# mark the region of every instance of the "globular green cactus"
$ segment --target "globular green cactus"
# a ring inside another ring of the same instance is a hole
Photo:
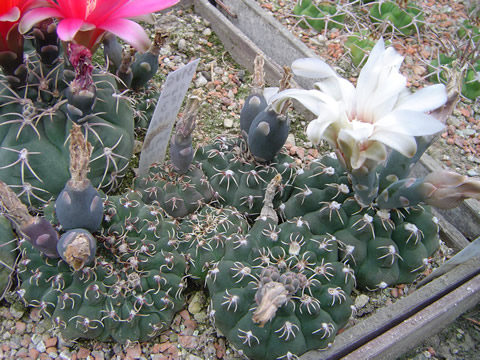
[[[425,270],[429,258],[439,247],[438,227],[436,218],[431,215],[428,207],[410,206],[406,204],[388,208],[373,203],[367,207],[360,206],[356,199],[351,182],[337,160],[331,156],[326,156],[320,160],[312,163],[309,168],[298,174],[293,184],[295,189],[288,201],[279,207],[286,219],[290,219],[301,216],[307,222],[312,233],[317,235],[330,236],[339,244],[339,260],[350,265],[355,272],[358,288],[371,290],[411,282]]]
[[[245,217],[235,209],[227,206],[226,207],[218,208],[206,205],[199,211],[191,215],[183,220],[179,227],[178,234],[178,238],[179,242],[177,250],[184,256],[187,262],[189,275],[196,279],[204,280],[209,270],[222,259],[225,251],[225,245],[227,241],[232,241],[240,245],[248,233],[249,225]]]
[[[342,28],[344,25],[345,14],[338,9],[336,5],[328,1],[320,2],[309,0],[300,0],[295,6],[293,10],[294,15],[301,16],[304,20],[299,24],[303,27],[310,27],[318,31],[321,31],[334,28]]]
[[[260,217],[241,243],[227,239],[224,258],[210,270],[207,276],[207,282],[211,300],[210,315],[216,326],[227,338],[233,346],[251,359],[288,359],[296,357],[311,349],[325,349],[331,346],[338,330],[345,326],[352,313],[352,301],[349,296],[355,282],[352,268],[337,261],[338,254],[337,243],[329,236],[315,236],[309,231],[307,223],[299,218],[279,225],[269,217]]]
[[[160,206],[171,216],[177,218],[183,217],[199,209],[206,203],[210,202],[214,196],[214,191],[208,181],[204,173],[197,165],[193,164],[185,174],[178,174],[171,163],[168,162],[162,165],[152,164],[149,169],[149,173],[145,176],[142,176],[135,179],[135,189],[141,192],[143,200],[149,204],[154,203]]]
[[[22,284],[18,292],[27,304],[41,309],[44,315],[51,317],[65,339],[85,338],[124,343],[138,341],[146,341],[158,335],[169,326],[174,315],[184,304],[183,292],[184,286],[185,260],[175,249],[176,224],[162,218],[162,210],[158,207],[144,204],[139,194],[132,191],[123,195],[108,197],[105,202],[106,206],[102,234],[96,237],[98,247],[94,261],[75,272],[64,260],[52,260],[43,256],[24,240],[20,245],[22,256],[19,265],[19,274]]]
[[[353,34],[348,36],[346,41],[345,41],[344,45],[348,50],[352,60],[352,61],[356,68],[363,64],[366,60],[368,56],[369,51],[373,48],[375,44],[374,40],[368,37],[367,31],[361,31],[363,32]]]
[[[429,64],[430,80],[436,83],[447,83],[450,76],[450,71],[458,65],[457,56],[449,56],[441,53],[437,59],[433,59]],[[462,95],[471,100],[474,101],[480,96],[480,82],[478,78],[478,74],[480,71],[480,61],[477,61],[464,70],[461,89]],[[476,35],[478,39],[480,39],[480,35]]]
[[[59,57],[44,64],[41,60],[46,56],[30,54],[26,67],[28,74],[25,85],[14,89],[6,82],[0,83],[0,179],[14,189],[28,205],[38,207],[53,197],[57,196],[69,178],[69,158],[68,141],[69,133],[74,121],[81,123],[85,138],[92,144],[93,150],[88,177],[94,186],[109,190],[118,186],[124,175],[133,151],[133,116],[129,102],[121,98],[114,78],[108,74],[96,72],[91,73],[92,67],[88,63],[88,56],[81,51],[73,51],[77,59],[76,75]],[[48,49],[52,47],[42,46],[42,50]]]
[[[383,2],[374,3],[370,9],[370,17],[377,26],[385,30],[395,33],[399,33],[406,36],[418,33],[419,29],[423,26],[424,19],[422,10],[413,3],[405,2],[405,5],[398,4],[392,1],[381,1]],[[385,24],[389,24],[387,28],[384,28]]]
[[[12,276],[15,271],[16,261],[18,256],[16,235],[14,235],[10,221],[2,214],[0,214],[0,300],[4,298],[5,293],[9,290],[12,283]]]
[[[275,203],[285,200],[291,192],[291,182],[296,171],[296,164],[293,158],[283,153],[279,153],[269,164],[261,164],[256,162],[248,152],[243,137],[233,138],[220,137],[212,144],[197,149],[194,160],[201,168],[215,192],[214,197],[221,205],[229,205],[235,207],[238,211],[251,215],[258,215],[262,207],[266,186],[277,174],[281,174],[283,180],[276,197]]]

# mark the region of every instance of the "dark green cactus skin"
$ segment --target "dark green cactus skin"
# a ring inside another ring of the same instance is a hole
[[[355,271],[358,288],[372,290],[414,281],[417,276],[422,273],[429,258],[439,247],[438,226],[428,207],[413,207],[389,210],[376,208],[374,204],[367,208],[361,208],[355,200],[349,181],[339,164],[334,158],[326,156],[319,162],[313,162],[308,170],[298,173],[293,185],[295,189],[288,201],[280,206],[280,210],[286,219],[302,216],[308,224],[313,234],[325,236],[331,234],[339,244],[339,260],[350,265]]]
[[[148,128],[150,121],[153,117],[154,111],[160,95],[160,89],[152,82],[148,82],[142,90],[141,92],[136,92],[131,94],[134,104],[133,108],[134,112],[135,128]]]
[[[147,83],[156,73],[159,67],[158,60],[158,52],[156,55],[150,51],[140,54],[136,54],[136,58],[132,65],[133,78],[130,86],[133,90],[138,91],[142,89]]]
[[[142,193],[143,201],[148,204],[155,203],[159,205],[171,216],[177,218],[181,218],[199,209],[205,204],[211,201],[215,193],[203,173],[194,163],[185,174],[178,174],[174,169],[170,163],[162,165],[151,164],[148,175],[136,178],[134,187]]]
[[[47,259],[25,242],[21,243],[22,258],[19,265],[19,273],[22,283],[19,293],[28,305],[41,308],[44,315],[51,316],[65,339],[85,338],[123,343],[135,341],[146,341],[158,335],[169,326],[174,314],[185,304],[182,292],[185,284],[183,279],[186,266],[184,259],[175,249],[175,241],[176,225],[164,219],[160,208],[144,204],[139,194],[134,191],[121,196],[114,196],[107,198],[102,235],[98,237],[98,250],[93,264],[75,272],[62,260]]]
[[[18,255],[16,238],[13,232],[11,224],[9,220],[4,215],[0,215],[0,301],[9,289],[12,282],[12,275],[15,270],[15,266]]]
[[[207,282],[212,301],[210,314],[216,325],[232,344],[247,356],[253,359],[265,359],[292,358],[312,349],[325,349],[331,345],[338,330],[346,324],[351,315],[352,301],[349,296],[355,282],[353,272],[349,267],[338,262],[336,242],[325,238],[312,235],[308,229],[307,224],[300,219],[277,225],[269,218],[259,218],[241,245],[227,239],[225,257],[208,273]],[[289,299],[277,310],[273,319],[265,322],[255,322],[252,315],[259,306],[259,302],[268,294],[259,292],[259,288],[272,281],[283,284],[288,292]]]
[[[301,21],[300,25],[306,28],[308,25],[318,31],[322,31],[326,29],[336,28],[340,28],[343,26],[345,15],[341,13],[337,13],[337,9],[335,5],[327,2],[316,5],[312,0],[300,0],[294,8],[293,13],[298,16],[305,16],[304,20],[306,24]],[[328,16],[332,21],[325,21]]]
[[[103,201],[99,192],[94,188],[90,182],[84,186],[77,187],[69,180],[65,187],[61,192],[56,200],[55,205],[57,217],[63,229],[67,230],[75,228],[84,228],[94,233],[101,225],[103,218]]]
[[[256,160],[263,163],[272,161],[284,145],[289,133],[290,127],[289,121],[286,115],[278,114],[273,110],[266,109],[258,114],[253,121],[249,129],[248,136],[248,148]]]
[[[193,160],[201,164],[201,168],[207,177],[212,187],[215,191],[215,197],[219,204],[234,206],[238,211],[251,215],[258,215],[262,207],[266,186],[276,174],[282,174],[282,186],[275,199],[275,204],[287,199],[292,189],[290,185],[296,170],[296,164],[291,157],[281,153],[276,156],[270,164],[264,165],[258,163],[246,152],[246,145],[242,138],[219,138],[211,145],[198,149]]]
[[[12,187],[26,204],[37,207],[52,197],[56,197],[63,188],[69,177],[69,160],[68,137],[72,123],[67,116],[67,102],[65,98],[66,84],[72,79],[71,71],[65,70],[61,63],[54,67],[45,65],[34,60],[30,63],[28,86],[20,88],[14,93],[5,83],[0,83],[0,179]],[[88,122],[83,123],[84,135],[94,148],[91,159],[89,178],[94,186],[109,190],[118,186],[126,170],[133,151],[133,117],[131,107],[127,101],[119,97],[114,78],[106,74],[96,74],[97,100],[92,116]]]
[[[196,279],[204,280],[208,272],[224,255],[226,242],[231,241],[239,243],[244,239],[248,232],[249,225],[245,217],[234,208],[228,207],[217,208],[207,205],[197,212],[184,219],[179,227],[178,234],[178,238],[179,242],[177,250],[186,258],[188,265],[188,271],[189,275]]]
[[[256,117],[259,113],[266,109],[267,105],[266,99],[263,95],[259,94],[251,94],[245,99],[245,103],[241,110],[240,117],[240,128],[245,141],[248,141],[248,134],[252,123]]]

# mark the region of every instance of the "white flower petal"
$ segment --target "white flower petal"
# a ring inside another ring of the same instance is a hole
[[[385,160],[387,156],[387,152],[385,147],[382,143],[377,141],[372,141],[369,145],[365,151],[365,155],[366,157],[375,161],[380,162]]]
[[[396,105],[396,109],[403,109],[417,111],[422,112],[426,112],[434,110],[442,106],[446,103],[447,99],[447,92],[445,86],[442,84],[437,84],[423,88],[408,96],[400,98]]]
[[[273,96],[269,99],[272,104],[273,109],[278,112],[279,112],[285,102],[290,99],[294,99],[298,101],[307,108],[311,112],[318,116],[324,111],[327,106],[333,109],[337,107],[334,99],[328,95],[316,90],[291,89],[287,89],[280,92]]]
[[[264,88],[263,95],[264,96],[267,103],[270,104],[270,102],[271,98],[279,92],[279,88],[277,87],[266,87],[268,88]]]
[[[299,76],[305,77],[309,78],[320,79],[328,77],[336,77],[337,75],[335,71],[326,63],[322,60],[317,58],[304,58],[296,60],[292,63],[292,69],[293,73]]]
[[[404,134],[392,131],[390,131],[386,130],[376,131],[370,138],[370,140],[375,140],[380,142],[399,152],[403,155],[409,158],[413,157],[415,155],[417,148],[416,142],[414,137]]]
[[[371,96],[368,102],[368,107],[366,107],[364,116],[367,116],[367,120],[377,121],[387,114],[392,111],[398,99],[399,95],[405,88],[407,80],[404,76],[398,73],[395,73],[388,77],[387,81],[380,84],[379,85]]]
[[[408,110],[395,110],[375,123],[376,130],[382,131],[387,130],[391,132],[399,133],[412,136],[421,136],[434,134],[443,130],[445,126],[439,121],[432,116],[419,112]]]

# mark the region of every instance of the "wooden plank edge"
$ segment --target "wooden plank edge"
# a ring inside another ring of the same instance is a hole
[[[400,324],[379,336],[373,340],[345,357],[343,358],[346,360],[369,359],[374,360],[394,360],[400,355],[413,349],[425,340],[439,332],[463,313],[474,307],[480,300],[480,275],[479,275],[456,289],[439,300],[420,311]]]
[[[480,271],[477,260],[473,259],[454,268],[454,270],[450,271],[428,283],[422,287],[415,290],[404,297],[399,299],[393,304],[378,309],[376,313],[369,317],[364,319],[360,318],[358,322],[337,336],[331,349],[324,351],[313,350],[306,353],[300,357],[300,360],[310,360],[327,359],[329,360],[340,359],[376,338],[385,332],[404,321],[408,317],[412,316],[437,299],[452,291],[460,285],[477,275]]]
[[[278,86],[279,81],[283,75],[283,69],[275,62],[261,49],[251,40],[225,17],[218,9],[213,6],[206,0],[196,0],[194,3],[195,12],[201,16],[209,22],[212,29],[222,42],[226,50],[234,57],[238,64],[245,68],[249,71],[253,73],[254,67],[254,60],[257,55],[262,55],[265,60],[264,70],[265,72],[265,81],[272,86]],[[300,87],[295,81],[292,81],[292,87]]]

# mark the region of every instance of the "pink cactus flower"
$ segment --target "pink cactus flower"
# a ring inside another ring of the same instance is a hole
[[[153,13],[175,5],[180,0],[55,0],[36,0],[36,7],[23,16],[20,25],[20,32],[25,33],[37,23],[48,18],[57,18],[59,22],[57,29],[57,33],[60,39],[67,42],[75,42],[88,48],[93,52],[97,49],[102,40],[105,33],[109,32],[114,34],[140,51],[146,51],[150,45],[150,40],[142,27],[131,19]]]
[[[22,14],[28,9],[33,0],[2,0],[0,3],[0,52],[9,51],[13,51],[14,53],[18,53],[19,48],[23,48],[23,37],[18,36],[17,26]],[[17,43],[21,40],[21,44]]]

